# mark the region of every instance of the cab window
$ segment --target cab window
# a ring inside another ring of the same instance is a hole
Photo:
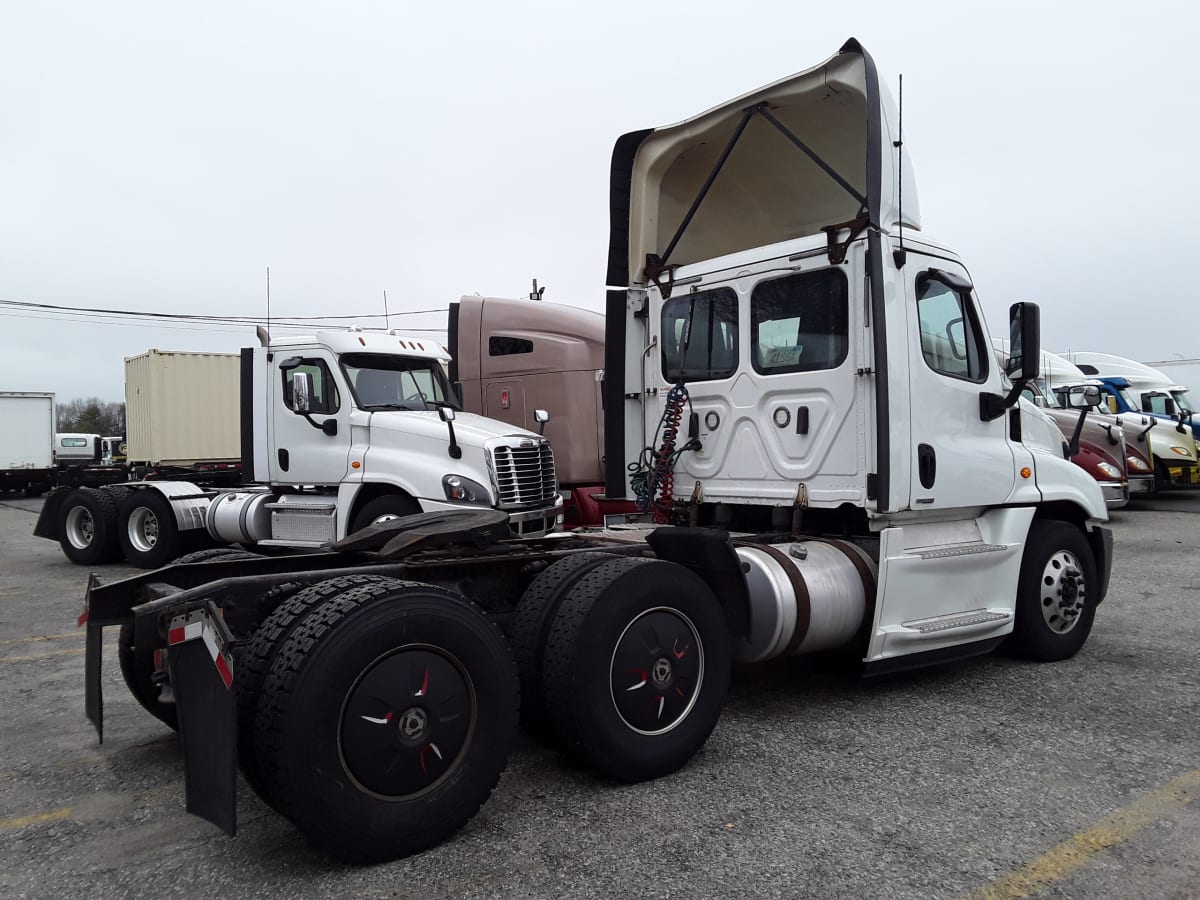
[[[970,298],[941,282],[922,275],[917,281],[917,307],[922,353],[927,364],[935,371],[948,376],[976,382],[985,381],[988,371],[980,327]]]
[[[731,376],[738,368],[738,330],[736,294],[731,288],[719,289],[676,296],[663,305],[661,327],[661,364],[664,377],[673,382],[682,378],[688,381],[718,380]]]
[[[753,368],[762,375],[833,369],[846,360],[848,343],[848,311],[847,282],[843,273],[832,268],[815,272],[797,274],[760,282],[753,290],[751,298],[751,343]]]
[[[313,414],[326,415],[336,413],[341,405],[336,385],[324,361],[317,359],[303,359],[292,365],[281,366],[282,385],[284,404],[289,410],[296,410],[293,394],[292,378],[295,373],[309,373],[312,377],[312,393],[308,413]]]

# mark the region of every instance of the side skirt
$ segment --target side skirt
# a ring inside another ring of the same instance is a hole
[[[999,637],[889,658],[864,664],[861,675],[865,678],[874,677],[930,666],[962,660],[990,653],[1004,641],[1007,635]]]

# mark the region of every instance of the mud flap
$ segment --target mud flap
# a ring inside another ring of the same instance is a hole
[[[88,623],[86,627],[85,660],[85,711],[87,718],[93,725],[97,731],[99,742],[103,744],[103,702],[101,682],[101,669],[103,626]]]
[[[215,824],[231,836],[236,835],[236,696],[233,686],[232,655],[229,650],[232,638],[212,603],[208,602],[205,607],[172,618],[168,636],[168,662],[176,703],[180,739],[183,747],[187,811]]]

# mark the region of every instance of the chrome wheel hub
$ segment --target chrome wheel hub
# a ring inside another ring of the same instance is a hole
[[[1056,634],[1066,634],[1076,626],[1087,601],[1085,580],[1079,560],[1071,552],[1063,550],[1053,554],[1045,565],[1040,583],[1040,607],[1047,626]]]

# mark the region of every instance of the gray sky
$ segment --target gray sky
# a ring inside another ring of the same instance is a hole
[[[596,309],[602,306],[608,229],[608,163],[614,139],[628,130],[671,123],[828,57],[851,35],[865,44],[893,92],[904,73],[904,134],[916,173],[926,234],[960,251],[973,276],[994,331],[1014,299],[1041,302],[1045,347],[1100,350],[1145,359],[1200,356],[1194,270],[1200,82],[1194,62],[1198,15],[1190,4],[1042,3],[857,3],[838,6],[789,2],[414,3],[49,3],[0,0],[0,299],[182,313],[265,315],[264,270],[271,266],[273,316],[380,312],[385,289],[391,310],[440,308],[464,292],[523,297],[536,276],[549,299]],[[86,395],[123,400],[123,357],[154,348],[228,351],[254,343],[252,329],[198,330],[42,319],[0,310],[0,390],[52,390],[63,400]],[[444,315],[396,318],[392,324],[444,328]]]

